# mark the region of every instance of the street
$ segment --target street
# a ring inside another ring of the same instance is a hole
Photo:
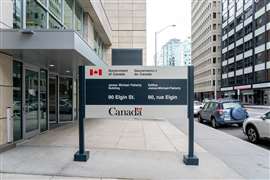
[[[218,130],[219,130],[231,135],[246,141],[248,141],[248,140],[247,136],[243,133],[242,128],[241,128],[236,125],[231,125],[233,126],[223,126],[218,128]],[[250,109],[252,108],[246,110],[248,111],[250,117],[254,117],[259,116],[266,112],[268,110],[262,109]],[[268,150],[270,150],[270,141],[268,140],[261,140],[257,145],[264,148]],[[210,128],[210,124],[206,124],[205,122],[205,125],[208,125]],[[196,118],[195,119],[198,123],[198,119]]]

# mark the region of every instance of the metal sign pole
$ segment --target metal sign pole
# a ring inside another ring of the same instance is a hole
[[[85,151],[85,94],[86,96],[85,87],[85,68],[84,66],[80,66],[79,69],[79,151],[77,151],[74,155],[74,161],[87,161],[89,158],[89,151]]]
[[[183,162],[187,165],[199,165],[199,160],[194,154],[194,112],[193,114],[194,108],[194,67],[192,66],[188,66],[188,106],[188,117],[189,121],[188,128],[188,155],[184,155],[183,160]]]

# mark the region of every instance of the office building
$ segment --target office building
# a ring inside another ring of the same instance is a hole
[[[158,54],[159,58],[158,59],[158,66],[179,66],[190,65],[191,63],[191,44],[190,39],[188,39],[184,41],[182,41],[178,39],[171,39],[164,45],[163,45],[161,50]]]
[[[124,1],[122,5],[119,0],[101,0],[0,0],[0,7],[0,124],[0,147],[9,143],[15,143],[47,131],[62,124],[73,122],[78,118],[78,65],[86,65],[107,66],[112,64],[113,51],[117,51],[119,57],[125,56],[128,53],[132,53],[135,60],[144,62],[146,41],[145,28],[146,0],[140,0]],[[116,19],[130,14],[134,22],[131,29],[128,24],[122,23],[125,20]],[[109,11],[109,3],[119,6],[117,12]],[[132,5],[132,11],[126,11],[127,8],[120,8],[124,5],[129,6],[130,2]],[[125,43],[119,40],[125,35]],[[113,16],[113,12],[119,14],[119,16]],[[114,28],[119,26],[119,30]],[[131,38],[132,43],[128,42]]]
[[[202,100],[206,98],[211,99],[215,98],[215,92],[219,98],[220,96],[220,70],[221,52],[220,48],[221,44],[221,4],[220,0],[192,0],[191,25],[191,61],[195,68],[194,76],[195,78],[194,82],[195,98],[198,100]]]
[[[243,103],[248,104],[270,105],[270,28],[270,0],[223,0],[222,3],[222,79],[221,90],[226,98],[227,97],[239,98]]]

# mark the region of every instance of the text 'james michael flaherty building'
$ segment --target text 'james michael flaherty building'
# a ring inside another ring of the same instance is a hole
[[[4,146],[9,142],[14,143],[46,131],[62,123],[72,122],[78,118],[78,75],[77,70],[79,65],[95,65],[99,66],[118,65],[143,65],[146,61],[146,0],[0,0],[0,148]]]

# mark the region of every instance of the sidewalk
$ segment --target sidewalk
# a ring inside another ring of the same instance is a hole
[[[254,109],[266,109],[270,110],[270,106],[264,105],[243,105],[247,108]]]
[[[223,161],[227,165],[240,175],[246,179],[266,180],[270,180],[270,151],[267,150],[251,143],[240,139],[218,130],[197,122],[196,121],[194,125],[195,131],[195,142],[205,149],[211,154]],[[180,121],[177,119],[170,119],[170,122],[174,124],[181,132],[187,134],[187,121]]]
[[[86,146],[90,153],[90,159],[86,162],[73,162],[73,155],[77,151],[78,135],[78,125],[67,125],[34,138],[26,142],[7,152],[0,154],[1,165],[0,170],[2,179],[21,179],[26,175],[30,177],[34,176],[39,177],[53,179],[68,177],[71,179],[86,178],[91,178],[138,179],[243,179],[242,175],[211,153],[196,143],[195,148],[196,154],[200,159],[200,166],[185,166],[182,161],[183,155],[187,150],[187,136],[167,121],[143,120],[86,120]]]

